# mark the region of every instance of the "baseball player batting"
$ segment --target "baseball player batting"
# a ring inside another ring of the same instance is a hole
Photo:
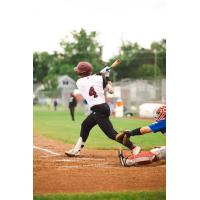
[[[65,152],[66,155],[72,157],[80,155],[81,150],[86,142],[88,137],[91,130],[94,126],[98,125],[102,131],[106,134],[106,136],[113,140],[116,140],[117,132],[114,128],[109,118],[110,114],[110,108],[106,102],[104,93],[104,89],[113,94],[113,90],[111,82],[109,80],[109,72],[110,68],[106,67],[98,74],[92,75],[93,70],[93,66],[88,62],[79,62],[77,66],[74,69],[77,74],[79,78],[76,83],[77,86],[80,92],[83,97],[87,102],[90,108],[91,112],[81,124],[80,136],[74,148],[69,150]],[[135,146],[131,141],[128,141],[123,145],[130,149],[133,154],[136,154],[140,152],[140,147]],[[122,140],[118,139],[117,142],[123,144]]]
[[[131,131],[127,130],[126,130],[121,133],[117,135],[116,140],[122,140],[125,145],[127,141],[128,143],[131,136],[141,135],[153,132],[154,133],[156,133],[160,131],[164,136],[166,132],[166,106],[164,105],[155,110],[154,114],[155,118],[156,121],[148,126],[137,128]],[[157,147],[150,150],[149,152],[147,151],[139,153],[136,155],[125,155],[123,151],[121,149],[118,153],[119,159],[120,159],[120,163],[124,166],[136,166],[140,164],[150,163],[156,161],[167,158],[166,157],[166,148],[167,147],[163,146],[161,147]]]

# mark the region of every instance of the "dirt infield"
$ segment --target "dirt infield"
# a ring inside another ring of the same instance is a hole
[[[61,143],[63,142],[54,141],[38,135],[34,135],[33,166],[33,190],[34,194],[55,193],[63,192],[67,193],[80,192],[103,192],[126,191],[150,191],[165,190],[166,184],[166,166],[164,161],[144,166],[127,168],[120,166],[116,150],[100,150],[84,149],[80,157],[74,158],[70,158],[64,155],[65,150],[70,149],[72,145]]]

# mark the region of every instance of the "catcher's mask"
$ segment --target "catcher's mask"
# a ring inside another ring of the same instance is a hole
[[[74,70],[77,74],[78,75],[82,77],[91,75],[93,68],[93,66],[88,62],[79,62],[78,64],[74,69]]]
[[[156,109],[154,113],[154,116],[157,122],[158,121],[164,119],[166,119],[166,105],[162,106]]]

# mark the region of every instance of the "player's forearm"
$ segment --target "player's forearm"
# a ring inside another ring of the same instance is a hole
[[[112,82],[111,81],[107,81],[106,90],[107,88],[108,92],[112,94],[114,91],[112,86]]]
[[[130,130],[129,136],[143,135],[148,133],[152,132],[150,128],[147,126],[146,127],[142,127],[135,129],[131,131]]]
[[[140,128],[140,131],[142,135],[144,134],[151,133],[153,131],[147,126]]]

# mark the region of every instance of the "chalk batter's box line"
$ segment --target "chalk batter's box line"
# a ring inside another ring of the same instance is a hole
[[[33,145],[33,148],[36,149],[40,150],[55,156],[60,156],[61,154],[51,151],[47,149],[46,149]]]
[[[64,154],[60,154],[47,149],[43,148],[33,145],[33,148],[39,150],[43,151],[52,155],[47,156],[39,156],[45,158],[50,157],[54,157],[63,155]],[[94,158],[77,158],[73,159],[67,159],[61,160],[63,161],[65,160],[65,162],[71,162],[69,161],[74,162],[84,160],[96,160],[103,161],[106,159]]]

